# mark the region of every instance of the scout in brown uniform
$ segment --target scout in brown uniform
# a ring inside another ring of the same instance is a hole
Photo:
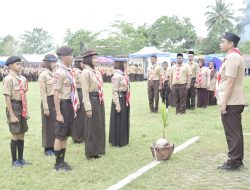
[[[209,88],[210,84],[210,71],[205,65],[204,59],[199,59],[199,69],[196,75],[196,81],[195,86],[197,90],[197,107],[201,108],[206,108],[208,104],[208,93],[207,89]]]
[[[244,149],[243,145],[243,133],[241,119],[241,115],[244,109],[245,101],[243,91],[243,82],[245,74],[244,61],[242,55],[237,47],[240,37],[232,33],[227,32],[221,42],[220,47],[223,52],[227,52],[225,59],[220,69],[218,80],[218,103],[220,106],[221,113],[221,117],[224,128],[229,151],[228,152],[228,160],[221,166],[217,169],[230,170],[236,170],[240,169],[243,164]]]
[[[84,109],[86,115],[85,126],[85,154],[88,159],[93,158],[98,158],[105,153],[105,115],[103,95],[103,83],[101,73],[95,70],[95,67],[97,63],[97,53],[92,50],[86,50],[82,55],[84,64],[86,65],[81,74],[82,88],[83,99]]]
[[[211,60],[208,65],[208,66],[210,70],[210,87],[208,89],[208,105],[216,105],[217,103],[217,101],[215,95],[215,89],[217,78],[217,72],[214,64]]]
[[[190,88],[191,76],[191,70],[189,65],[183,63],[183,55],[182,53],[178,53],[177,56],[177,64],[172,67],[170,74],[170,87],[172,90],[173,95],[175,103],[176,109],[176,114],[184,114],[186,111],[186,97],[187,89]]]
[[[72,135],[73,142],[76,143],[83,143],[84,141],[84,121],[83,106],[82,99],[83,101],[82,94],[81,77],[81,73],[84,67],[83,60],[84,59],[80,56],[77,56],[74,61],[74,68],[76,85],[77,90],[79,98],[80,106],[80,107],[77,111],[77,115],[74,119]],[[84,82],[83,80],[82,82]]]
[[[195,108],[195,100],[196,96],[195,85],[194,87],[196,80],[196,76],[199,68],[198,63],[197,64],[194,60],[194,51],[189,51],[188,54],[188,58],[189,62],[188,63],[191,69],[191,80],[190,87],[191,88],[187,89],[187,93],[186,108],[189,109],[194,110]]]
[[[143,81],[144,79],[144,69],[141,63],[139,66],[139,81]]]
[[[20,167],[31,164],[27,162],[23,159],[24,143],[24,135],[28,130],[27,120],[28,116],[27,102],[26,97],[26,93],[28,89],[27,79],[19,74],[21,67],[21,58],[16,56],[12,56],[7,59],[5,65],[10,67],[10,73],[5,77],[3,81],[3,93],[5,97],[6,109],[7,121],[10,129],[11,135],[10,149],[11,147],[12,163],[13,167]],[[17,150],[18,152],[18,160],[17,157]]]
[[[161,81],[160,82],[161,76],[161,68],[157,63],[157,57],[156,55],[152,55],[151,58],[151,63],[152,63],[151,67],[148,67],[148,93],[149,105],[151,113],[156,113],[158,112],[159,94],[159,90],[163,89],[162,88]]]
[[[129,67],[129,75],[130,73],[129,78],[130,76],[130,81],[133,82],[135,81],[135,67],[133,63],[131,63]]]
[[[72,56],[73,49],[69,47],[65,46],[57,49],[57,54],[61,60],[61,64],[58,67],[54,75],[54,99],[56,111],[56,116],[55,135],[54,152],[55,150],[56,161],[54,169],[59,170],[63,170],[67,171],[72,169],[64,160],[66,150],[67,140],[68,136],[71,136],[73,124],[74,117],[77,111],[77,107],[79,104],[76,86],[74,79],[73,73],[70,67],[72,63],[73,59],[73,54]]]
[[[56,114],[55,110],[54,97],[54,91],[53,84],[54,80],[53,77],[53,69],[55,69],[57,60],[56,56],[52,54],[47,54],[43,60],[43,69],[39,76],[38,82],[39,82],[41,101],[41,105],[42,127],[42,145],[44,148],[44,152],[46,156],[54,155],[54,149],[55,133],[54,135],[55,128]]]
[[[167,62],[163,62],[162,65],[163,69],[162,70],[162,89],[161,93],[162,101],[165,105],[167,109],[169,105],[169,94],[170,90],[169,85],[169,75],[168,64]]]
[[[121,147],[126,145],[129,143],[130,115],[130,100],[129,102],[130,96],[129,78],[124,72],[126,59],[122,58],[116,58],[114,63],[114,67],[115,71],[114,75],[112,78],[112,95],[113,95],[111,108],[110,121],[109,139],[109,143],[113,146]]]

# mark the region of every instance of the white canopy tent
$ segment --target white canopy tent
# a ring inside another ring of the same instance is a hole
[[[145,47],[143,48],[137,52],[130,54],[129,55],[129,64],[138,64],[143,65],[144,69],[144,78],[147,78],[147,68],[152,65],[150,60],[152,55],[156,55],[157,57],[157,61],[160,65],[161,64],[166,61],[167,62],[169,63],[169,67],[170,65],[170,53],[166,52],[163,52],[155,47]]]

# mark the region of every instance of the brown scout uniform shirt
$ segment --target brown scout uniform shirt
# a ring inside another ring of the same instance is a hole
[[[202,67],[201,69],[200,67],[196,75],[196,82],[195,87],[198,88],[204,88],[206,89],[210,87],[210,70],[206,67]],[[201,74],[201,81],[199,81],[199,74]]]
[[[227,105],[245,105],[245,100],[243,92],[243,82],[245,74],[245,68],[244,64],[243,57],[241,56],[237,53],[230,53],[227,57],[226,61],[223,63],[220,69],[221,76],[221,80],[219,84],[218,104],[221,105],[222,100],[225,93],[227,81],[227,77],[231,77],[235,79],[232,92],[228,100]]]
[[[217,80],[217,76],[218,76],[216,69],[213,70],[215,71],[210,70],[210,87],[207,89],[210,91],[215,91],[216,84]],[[211,73],[214,72],[214,74],[212,78],[211,77]]]
[[[113,101],[117,108],[120,108],[119,97],[118,92],[126,92],[127,90],[127,82],[124,75],[119,72],[121,72],[123,71],[115,70],[114,76],[112,78],[112,89]]]
[[[171,68],[170,73],[171,82],[170,86],[177,84],[187,84],[188,80],[188,76],[191,76],[192,72],[191,74],[191,69],[189,65],[184,63],[182,63],[180,67],[180,71],[179,80],[176,80],[176,77],[177,69],[179,66],[180,65],[176,64]]]
[[[150,67],[148,67],[148,80],[160,80],[162,72],[161,74],[161,67],[156,63]]]
[[[40,90],[40,94],[42,101],[44,110],[48,110],[49,108],[47,100],[48,95],[49,96],[54,95],[54,90],[53,85],[54,81],[53,76],[53,72],[46,68],[44,68],[42,72],[40,74],[38,79]]]
[[[54,88],[55,90],[59,90],[59,98],[62,99],[71,99],[71,82],[69,78],[66,73],[66,71],[70,72],[71,70],[71,69],[61,64],[60,65],[57,69],[54,75]]]
[[[170,70],[168,69],[164,70],[163,68],[162,70],[162,75],[163,83],[166,81],[170,80],[169,79]]]
[[[189,62],[188,65],[190,66],[191,70],[191,78],[196,76],[198,71],[199,71],[199,66],[197,62],[191,61],[193,62]]]
[[[27,79],[24,77],[15,73],[15,72],[10,70],[10,74],[9,74],[4,78],[3,83],[3,94],[6,95],[10,96],[10,99],[13,100],[21,100],[21,96],[20,89],[18,81],[18,79],[19,77],[22,81],[23,86],[25,94],[28,89],[26,89],[27,83]]]
[[[95,73],[96,71],[87,65],[86,64],[85,70],[84,68],[81,74],[81,81],[83,81],[85,82],[82,82],[82,86],[83,102],[85,110],[86,111],[91,111],[92,109],[90,100],[89,95],[90,92],[98,92],[98,81]]]

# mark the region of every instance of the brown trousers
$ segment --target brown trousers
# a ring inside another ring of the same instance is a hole
[[[170,91],[169,82],[167,81],[165,81],[163,87],[161,91],[161,95],[162,101],[165,105],[167,109],[169,105],[169,95]]]
[[[206,108],[208,104],[208,100],[207,96],[208,98],[208,93],[207,89],[203,88],[197,88],[197,107],[202,108]]]
[[[228,147],[228,159],[227,164],[231,166],[235,166],[236,167],[242,164],[242,162],[244,154],[244,150],[243,133],[241,119],[241,113],[242,113],[244,109],[244,105],[230,105],[225,107],[227,112],[226,114],[221,114],[221,117],[224,128],[226,138]]]
[[[172,93],[174,98],[174,102],[176,107],[176,114],[180,113],[182,114],[186,112],[186,97],[187,93],[186,84],[177,84],[179,85],[175,84],[177,85],[173,85],[172,89]]]
[[[150,111],[153,112],[158,112],[159,96],[159,84],[160,86],[159,80],[149,80],[148,83],[148,95],[149,103]]]

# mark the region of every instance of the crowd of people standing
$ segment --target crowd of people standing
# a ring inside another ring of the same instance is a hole
[[[85,154],[87,159],[94,159],[99,158],[105,154],[105,113],[103,89],[103,78],[104,72],[102,68],[98,67],[97,58],[98,53],[93,50],[86,50],[74,59],[72,54],[74,50],[66,45],[57,50],[57,55],[61,62],[56,65],[57,57],[52,54],[48,54],[44,57],[41,71],[38,78],[41,98],[42,133],[44,152],[46,156],[55,155],[55,162],[54,169],[66,171],[73,169],[65,160],[68,136],[72,136],[74,143],[85,143]],[[240,38],[232,33],[226,33],[221,43],[221,49],[228,53],[221,67],[220,72],[216,71],[215,64],[211,61],[208,67],[204,67],[204,59],[199,59],[197,64],[194,60],[194,51],[188,51],[188,63],[183,63],[183,53],[177,53],[177,62],[172,64],[169,69],[166,61],[161,65],[157,65],[157,55],[151,55],[151,64],[148,68],[148,94],[150,113],[158,113],[159,93],[165,105],[176,107],[176,115],[186,114],[186,109],[205,108],[209,105],[215,105],[218,98],[221,111],[221,115],[229,149],[227,164],[222,165],[219,169],[232,170],[237,169],[243,165],[243,139],[241,121],[241,114],[244,109],[244,100],[242,86],[244,75],[244,66],[241,54],[237,47]],[[13,167],[20,167],[31,164],[23,158],[25,134],[28,130],[27,120],[29,116],[26,94],[28,90],[28,80],[21,74],[22,66],[21,58],[17,56],[10,56],[5,63],[9,70],[3,81],[3,92],[7,109],[6,114],[11,136],[10,147]],[[127,68],[126,58],[118,57],[114,60],[112,76],[110,80],[112,85],[112,102],[109,126],[109,143],[115,147],[126,146],[129,142],[130,120],[130,83],[129,74],[133,81],[142,77],[142,73],[137,75]],[[235,142],[231,142],[232,137]]]

